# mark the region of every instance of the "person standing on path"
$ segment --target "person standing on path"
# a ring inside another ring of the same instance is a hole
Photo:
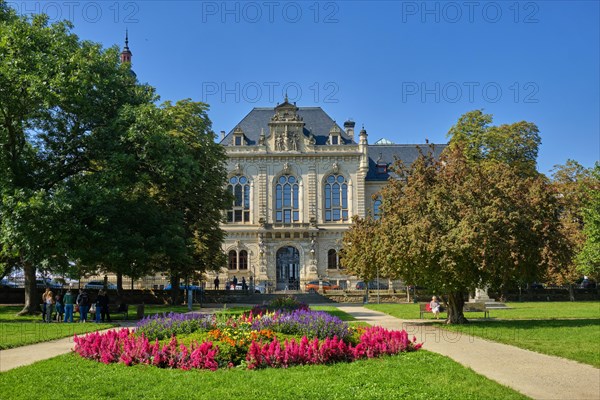
[[[44,321],[48,323],[52,322],[52,317],[54,300],[54,296],[52,291],[48,290],[46,294],[45,305],[46,303],[46,321]]]
[[[219,284],[220,282],[218,276],[217,276],[214,281],[214,288],[215,290],[219,290]]]
[[[42,319],[44,323],[46,321],[47,309],[47,305],[46,300],[48,293],[51,290],[48,288],[46,288],[44,293],[43,293],[41,298],[42,300]]]
[[[111,319],[109,313],[109,298],[107,293],[105,290],[101,290],[99,296],[99,304],[101,308],[101,321],[104,322],[111,322]],[[97,306],[98,308],[98,304],[97,302]]]
[[[71,290],[69,288],[63,298],[64,310],[65,308],[64,322],[69,322],[73,323],[73,296]]]
[[[80,318],[80,322],[81,322],[85,323],[87,320],[87,316],[89,309],[90,302],[89,297],[87,293],[84,289],[81,289],[76,301],[79,307]]]
[[[63,295],[62,297],[60,293],[55,296],[55,300],[56,320],[58,322],[62,322],[64,316],[64,312]]]
[[[94,322],[99,323],[101,322],[102,304],[103,291],[101,288],[98,292],[94,305],[95,307],[95,317]]]

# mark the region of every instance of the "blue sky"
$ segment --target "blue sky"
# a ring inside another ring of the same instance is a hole
[[[539,170],[544,173],[571,158],[591,167],[600,157],[600,10],[598,1],[431,1],[364,2],[360,1],[256,1],[232,2],[210,1],[42,1],[38,2],[8,1],[22,13],[46,11],[52,19],[72,19],[80,37],[108,45],[123,44],[125,27],[129,29],[134,68],[140,80],[154,85],[164,100],[192,99],[209,103],[213,129],[229,131],[254,107],[272,106],[281,101],[286,90],[298,106],[319,106],[340,123],[349,118],[368,129],[370,143],[384,137],[398,143],[446,142],[446,132],[464,112],[481,108],[494,115],[496,124],[526,120],[536,123],[541,131],[542,143],[538,159]]]

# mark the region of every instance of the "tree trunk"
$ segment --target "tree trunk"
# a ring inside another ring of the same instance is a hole
[[[179,305],[180,303],[180,278],[179,274],[171,274],[170,278],[171,288],[170,296],[171,298],[171,304],[174,305]]]
[[[122,273],[118,272],[117,273],[117,292],[118,296],[122,296],[123,292],[123,277]]]
[[[38,299],[38,296],[36,282],[36,268],[29,262],[23,262],[24,276],[25,281],[24,282],[25,304],[23,309],[17,315],[36,315],[41,313],[40,306],[41,298]]]
[[[572,283],[569,283],[568,287],[569,295],[569,299],[572,303],[573,302],[575,301],[574,286]]]
[[[463,310],[464,306],[464,296],[463,292],[451,292],[448,296],[448,317],[445,324],[464,324],[469,322],[464,316]]]

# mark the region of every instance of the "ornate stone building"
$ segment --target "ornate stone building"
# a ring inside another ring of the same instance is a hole
[[[222,248],[228,256],[228,265],[220,275],[222,282],[224,271],[227,278],[253,278],[255,282],[269,281],[275,290],[290,289],[303,289],[306,282],[323,278],[344,288],[357,279],[347,275],[340,263],[338,254],[343,245],[342,240],[344,231],[350,227],[352,215],[377,215],[380,202],[377,193],[389,177],[388,168],[396,157],[409,163],[417,157],[419,146],[425,149],[426,145],[395,145],[383,140],[372,145],[368,145],[368,135],[364,128],[355,136],[355,122],[346,121],[343,129],[319,107],[298,107],[286,100],[274,108],[255,108],[221,140],[228,156],[228,187],[235,199],[227,214],[227,222],[222,226],[228,234]],[[438,154],[444,146],[435,146],[434,151]]]

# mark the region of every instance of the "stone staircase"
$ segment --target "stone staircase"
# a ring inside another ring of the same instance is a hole
[[[242,304],[254,304],[258,305],[267,303],[277,298],[291,296],[306,304],[316,304],[335,303],[334,301],[318,293],[308,293],[297,291],[282,291],[269,294],[245,293],[234,291],[228,293],[215,295],[209,292],[204,295],[203,302],[208,304],[213,303]]]

